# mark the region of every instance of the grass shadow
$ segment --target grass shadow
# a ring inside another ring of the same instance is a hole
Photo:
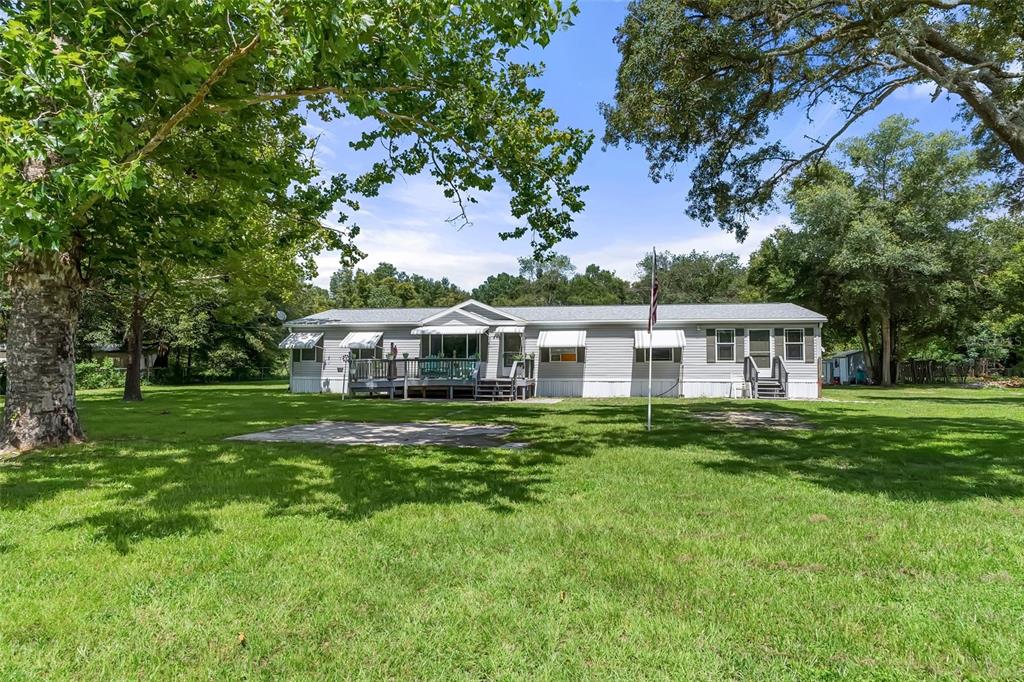
[[[288,394],[272,396],[271,407],[252,404],[252,395],[228,391],[204,393],[208,399],[196,408],[196,399],[177,400],[170,410],[191,423],[180,440],[160,420],[168,410],[161,404],[144,404],[134,411],[115,404],[103,406],[119,424],[100,423],[99,433],[107,436],[84,445],[32,454],[0,469],[3,493],[0,497],[0,510],[23,509],[74,491],[99,490],[110,509],[51,527],[55,530],[92,528],[97,539],[108,542],[123,554],[141,540],[215,533],[211,512],[233,504],[256,503],[265,507],[267,516],[301,515],[323,517],[342,522],[357,521],[399,506],[478,504],[495,513],[513,513],[519,506],[538,503],[555,467],[571,459],[590,455],[589,444],[573,438],[569,427],[552,422],[547,411],[442,405],[392,404],[364,401],[300,401],[300,407],[291,413],[279,403],[293,401]],[[247,422],[274,423],[344,417],[381,421],[452,417],[460,409],[462,418],[519,424],[511,439],[531,442],[527,450],[427,447],[336,446],[295,443],[258,443],[222,441],[223,432],[244,431]],[[217,419],[196,414],[213,409]],[[319,410],[307,413],[306,406],[318,404]],[[235,404],[243,397],[250,401],[246,407]]]
[[[600,439],[601,446],[618,447],[639,444],[657,448],[697,447],[711,451],[716,456],[700,460],[700,467],[733,475],[795,477],[838,492],[874,494],[919,501],[951,501],[980,497],[1023,497],[1024,488],[1024,421],[984,417],[911,417],[870,413],[827,405],[789,402],[691,403],[659,405],[658,427],[641,441],[610,432]],[[812,426],[809,430],[748,428],[700,420],[693,415],[698,411],[779,411],[796,414]],[[636,408],[632,416],[639,419],[642,409]],[[598,410],[595,419],[604,419]]]
[[[658,400],[653,433],[644,431],[646,405],[636,400],[566,401],[556,404],[409,403],[290,395],[277,386],[153,390],[143,404],[123,404],[114,397],[86,396],[82,408],[92,443],[32,454],[0,466],[0,510],[20,510],[75,491],[100,496],[102,510],[52,527],[56,530],[87,528],[123,553],[142,540],[216,533],[213,513],[232,504],[258,503],[268,516],[312,515],[342,522],[356,521],[405,505],[478,505],[502,515],[539,503],[560,466],[612,448],[651,448],[666,454],[686,448],[698,467],[732,476],[795,478],[837,492],[878,495],[915,501],[952,501],[980,497],[1024,497],[1024,421],[1009,418],[962,414],[903,416],[872,392],[867,402],[828,403],[707,400]],[[516,425],[510,440],[530,442],[528,450],[427,447],[334,446],[309,444],[224,442],[226,436],[300,423],[333,420],[396,422],[435,419]],[[750,429],[699,420],[694,413],[717,410],[783,411],[796,414],[815,427],[811,430]]]

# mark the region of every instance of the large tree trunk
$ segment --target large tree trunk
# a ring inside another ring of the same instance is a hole
[[[8,383],[0,447],[6,451],[22,451],[40,446],[79,442],[84,438],[76,409],[74,340],[79,312],[82,284],[73,257],[66,253],[47,252],[22,256],[8,271],[7,280],[11,298],[11,311],[7,337],[8,350],[7,359]]]
[[[886,310],[883,314],[881,326],[882,358],[881,357],[882,371],[882,376],[881,385],[892,385],[892,368],[891,364],[892,356],[892,343],[890,313]]]
[[[902,340],[899,332],[900,328],[899,319],[895,316],[890,316],[890,329],[891,349],[890,353],[891,373],[892,384],[896,384],[900,382],[899,363],[899,358],[901,354],[901,348]]]
[[[143,299],[139,293],[134,293],[132,300],[128,339],[129,361],[125,377],[123,400],[128,401],[143,401],[141,383],[143,356],[143,330],[144,318]]]
[[[867,367],[868,373],[872,380],[879,381],[874,353],[870,345],[870,341],[868,331],[869,330],[870,318],[866,315],[862,317],[858,326],[858,332]]]

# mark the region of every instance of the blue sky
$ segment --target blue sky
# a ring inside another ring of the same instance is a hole
[[[574,26],[556,35],[547,48],[530,50],[530,59],[546,63],[547,71],[537,84],[547,92],[547,104],[556,110],[564,124],[593,130],[597,138],[578,175],[579,182],[591,186],[585,197],[586,209],[576,220],[577,239],[560,244],[557,250],[570,256],[580,270],[591,262],[615,271],[622,277],[632,278],[637,263],[652,246],[677,252],[700,251],[735,252],[745,259],[775,227],[788,222],[785,213],[765,216],[751,226],[749,238],[742,244],[716,227],[706,228],[686,217],[685,210],[689,184],[687,168],[678,168],[675,182],[652,183],[642,149],[601,148],[600,141],[604,128],[597,104],[612,99],[618,54],[611,40],[626,11],[626,2],[583,0]],[[358,267],[369,268],[387,261],[406,271],[434,277],[446,277],[469,290],[492,273],[517,270],[517,258],[530,253],[528,240],[502,242],[496,235],[516,223],[508,212],[508,191],[500,187],[470,208],[471,225],[459,230],[445,220],[456,212],[427,175],[399,179],[377,197],[361,200],[361,210],[353,217],[363,230],[355,242],[368,256]],[[955,101],[943,94],[937,102],[931,102],[932,88],[918,86],[905,89],[851,129],[850,135],[864,134],[889,114],[900,113],[919,120],[919,128],[932,131],[957,127]],[[359,130],[359,121],[344,119],[327,123],[310,121],[310,132],[321,135],[317,157],[326,172],[357,172],[373,161],[371,154],[349,150],[347,143]],[[820,134],[836,124],[833,107],[823,104],[809,121],[803,111],[789,111],[774,124],[775,136],[798,148],[806,135]],[[327,251],[319,256],[317,283],[324,287],[338,266],[338,254]]]

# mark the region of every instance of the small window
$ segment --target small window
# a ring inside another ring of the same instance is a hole
[[[359,360],[374,359],[382,359],[384,355],[384,349],[383,345],[384,341],[382,336],[378,341],[377,345],[372,348],[359,348],[351,349],[351,358]]]
[[[716,331],[716,358],[718,362],[730,362],[735,360],[735,330],[731,329],[720,329]]]
[[[670,348],[655,348],[653,351],[653,358],[654,362],[678,362],[676,349]],[[652,353],[651,349],[635,349],[635,361],[638,363],[645,363]]]
[[[313,348],[293,349],[293,362],[323,362],[323,347],[319,345]]]
[[[804,333],[803,329],[785,329],[785,359],[789,361],[804,361]]]
[[[549,362],[577,362],[578,350],[579,349],[566,347],[564,348],[551,348],[549,351]]]

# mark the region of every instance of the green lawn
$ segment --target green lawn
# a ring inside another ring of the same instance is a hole
[[[123,405],[115,392],[85,392],[80,407],[91,442],[0,464],[0,678],[412,678],[955,678],[1024,678],[1024,392],[1003,390],[828,390],[829,402],[658,401],[654,433],[643,431],[644,401],[566,401],[556,405],[393,402],[288,395],[279,384],[150,389],[144,404]],[[398,421],[432,418],[516,424],[526,451],[225,443],[224,436],[321,419]],[[749,430],[700,422],[692,412],[741,408],[796,412],[816,427],[810,431]]]

